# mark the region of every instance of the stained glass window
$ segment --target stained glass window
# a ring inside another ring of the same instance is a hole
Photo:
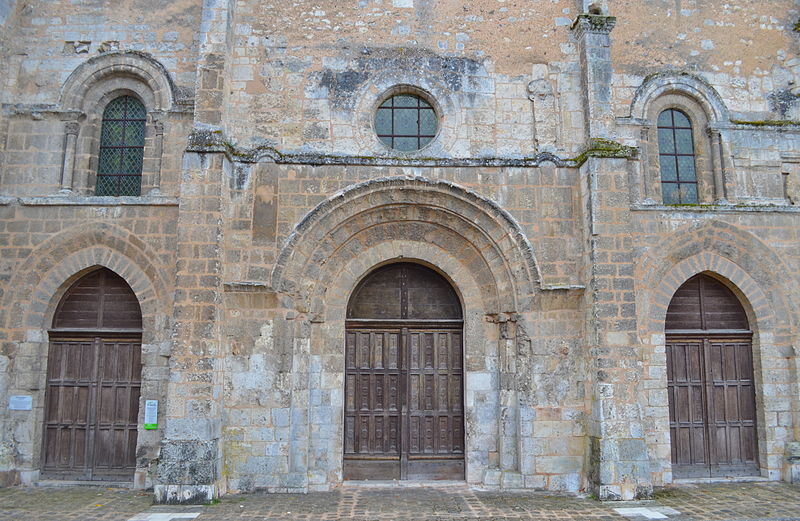
[[[662,194],[664,204],[694,204],[698,202],[698,195],[693,136],[691,123],[688,117],[681,111],[674,109],[667,109],[659,115],[657,127]]]
[[[379,106],[375,118],[375,129],[379,139],[387,146],[398,151],[411,151],[418,150],[426,145],[435,137],[438,125],[438,118],[432,106],[426,101],[418,96],[410,94],[401,94],[390,97]]]
[[[131,96],[121,96],[111,101],[106,107],[103,114],[96,187],[95,194],[99,196],[138,196],[141,192],[141,181],[143,162],[146,110],[140,101]]]

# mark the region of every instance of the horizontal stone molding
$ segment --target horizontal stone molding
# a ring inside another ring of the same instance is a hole
[[[171,197],[151,196],[144,196],[140,197],[128,196],[113,197],[109,196],[47,196],[43,197],[32,197],[10,198],[14,202],[24,206],[107,206],[111,207],[116,206],[178,206],[179,202],[178,198]]]

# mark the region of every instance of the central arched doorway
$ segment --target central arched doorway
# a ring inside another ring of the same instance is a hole
[[[132,479],[136,466],[136,449],[142,364],[141,353],[142,317],[138,299],[125,280],[110,270],[103,268],[87,274],[72,285],[58,304],[49,334],[49,343],[42,468],[44,477],[86,480]]]
[[[352,293],[347,307],[344,442],[344,479],[464,479],[463,334],[463,315],[460,301],[455,291],[446,279],[431,269],[414,263],[397,263],[378,268],[365,277]]]
[[[752,334],[745,311],[735,294],[719,281],[705,274],[698,274],[686,281],[675,293],[668,308],[665,325],[669,411],[673,475],[677,478],[744,476],[758,475],[758,458],[752,346]]]

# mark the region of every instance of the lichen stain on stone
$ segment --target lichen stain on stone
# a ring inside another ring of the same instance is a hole
[[[320,88],[327,89],[329,102],[336,109],[351,109],[355,106],[359,89],[374,76],[395,71],[403,71],[404,75],[422,78],[442,84],[455,93],[460,91],[467,82],[467,76],[488,76],[483,64],[471,58],[448,56],[441,56],[427,49],[406,47],[397,48],[363,48],[355,58],[345,58],[349,67],[341,72],[327,68],[315,74],[316,78],[311,78]]]

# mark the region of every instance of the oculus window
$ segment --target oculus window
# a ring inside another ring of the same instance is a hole
[[[379,138],[386,146],[395,150],[406,152],[418,150],[427,145],[435,136],[438,129],[438,117],[433,107],[425,99],[413,94],[398,94],[388,98],[378,107],[375,117],[375,130]]]
[[[693,132],[690,120],[683,112],[675,109],[667,109],[660,113],[657,124],[659,159],[663,204],[698,204],[698,188],[695,164],[695,152]]]
[[[141,192],[141,183],[143,163],[146,114],[143,104],[132,96],[121,96],[109,102],[103,113],[95,196],[139,196]]]

